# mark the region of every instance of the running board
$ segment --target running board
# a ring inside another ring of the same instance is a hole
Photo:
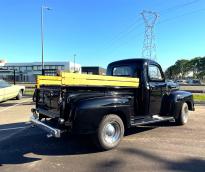
[[[174,117],[167,116],[165,117],[157,115],[153,115],[153,116],[146,117],[142,119],[143,118],[138,119],[140,118],[131,118],[131,126],[135,126],[142,125],[150,124],[164,121],[173,121],[175,120]]]

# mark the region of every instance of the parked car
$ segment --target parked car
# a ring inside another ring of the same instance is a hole
[[[188,79],[188,84],[193,85],[201,85],[201,81],[198,79],[190,79],[189,81]]]
[[[168,88],[173,89],[179,89],[179,84],[175,82],[172,80],[166,80],[166,85],[167,83]]]
[[[178,85],[183,84],[181,85],[186,84],[187,84],[187,81],[185,80],[176,80],[176,83],[180,84]]]
[[[25,90],[25,86],[16,85],[12,85],[7,82],[3,80],[0,80],[0,102],[5,101],[10,99],[15,98],[19,100],[21,99]]]

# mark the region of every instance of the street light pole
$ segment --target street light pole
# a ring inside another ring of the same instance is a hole
[[[44,75],[44,39],[43,24],[43,9],[44,9],[42,5],[41,10],[41,49],[42,63],[42,75]]]
[[[75,66],[76,54],[74,54],[74,72],[75,74],[75,69],[76,67]]]
[[[49,10],[51,10],[51,8],[47,7],[46,8],[43,4],[41,7],[41,50],[42,64],[42,75],[44,75],[44,27],[43,29],[44,25],[44,9]]]

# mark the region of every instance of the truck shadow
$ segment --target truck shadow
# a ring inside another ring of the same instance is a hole
[[[126,130],[124,135],[125,137],[128,136],[143,132],[146,132],[154,129],[158,126],[152,126],[146,125],[146,126],[132,127],[134,128],[127,129],[127,132]]]
[[[123,158],[123,160],[121,156],[118,156],[113,159],[108,160],[106,159],[99,162],[94,165],[94,168],[98,169],[98,171],[123,171],[127,164],[130,164],[130,168],[133,168],[133,164],[129,160],[131,159],[136,161],[135,162],[134,169],[137,169],[141,171],[152,171],[154,168],[154,171],[171,171],[192,172],[204,172],[205,166],[205,160],[201,158],[187,156],[187,157],[179,159],[171,158],[165,158],[167,157],[166,153],[165,155],[159,155],[155,153],[142,149],[144,148],[140,149],[135,147],[136,148],[120,148],[119,153],[123,154],[123,157],[128,157],[129,159]],[[141,161],[142,158],[144,162],[144,165]]]
[[[159,164],[163,164],[163,167],[167,170],[176,171],[193,172],[197,171],[198,172],[204,172],[205,168],[205,161],[204,159],[196,158],[186,157],[186,159],[182,160],[181,161],[177,160],[176,161],[172,159],[173,160],[168,159],[147,151],[136,148],[126,148],[121,150],[123,153],[128,154],[131,156],[138,156],[147,159]]]
[[[0,166],[6,164],[22,164],[41,160],[41,155],[46,156],[66,156],[82,154],[90,154],[100,152],[93,143],[91,138],[87,136],[73,136],[63,135],[61,139],[51,138],[46,138],[46,133],[38,128],[34,127],[33,129],[30,125],[22,123],[18,123],[14,124],[0,125]],[[147,126],[143,127],[135,128],[131,129],[126,132],[125,137],[130,135],[148,131],[153,129],[158,126]],[[2,129],[16,128],[14,127],[20,127],[16,131],[15,129],[2,131]],[[29,154],[36,154],[33,157]],[[26,128],[21,127],[26,125]]]
[[[1,131],[1,129],[12,128],[16,127],[20,127],[24,124],[16,123],[18,124],[14,124],[2,125],[0,127],[0,138],[1,136],[0,143],[0,164],[21,164],[41,160],[41,158],[35,158],[27,156],[27,154],[34,153],[32,154],[40,155],[55,156],[64,155],[68,156],[69,155],[85,154],[94,153],[99,151],[93,144],[90,138],[86,136],[68,136],[64,135],[63,137],[59,139],[52,138],[46,139],[46,133],[37,128],[33,128],[29,127],[23,129],[7,131]],[[140,130],[134,133],[140,132],[147,131],[142,129]],[[6,139],[2,138],[1,135],[5,136],[6,134]],[[134,132],[134,130],[131,131]]]

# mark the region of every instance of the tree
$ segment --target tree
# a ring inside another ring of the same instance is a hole
[[[188,67],[190,71],[193,71],[193,77],[196,78],[197,78],[197,75],[202,72],[205,71],[205,58],[203,57],[204,58],[200,57],[196,57],[192,59],[188,62]]]
[[[176,61],[175,65],[176,71],[177,69],[176,73],[182,78],[184,78],[185,75],[188,71],[187,67],[187,63],[190,61],[188,60],[183,59],[181,60]]]
[[[165,72],[165,74],[167,77],[168,78],[174,79],[179,78],[186,78],[186,76],[189,72],[193,72],[193,78],[204,78],[205,76],[205,57],[196,57],[190,60],[181,59],[183,60],[177,60],[174,65],[170,66]]]
[[[172,79],[176,79],[178,74],[178,72],[175,65],[173,65],[169,67],[165,72],[166,79],[167,78]]]

